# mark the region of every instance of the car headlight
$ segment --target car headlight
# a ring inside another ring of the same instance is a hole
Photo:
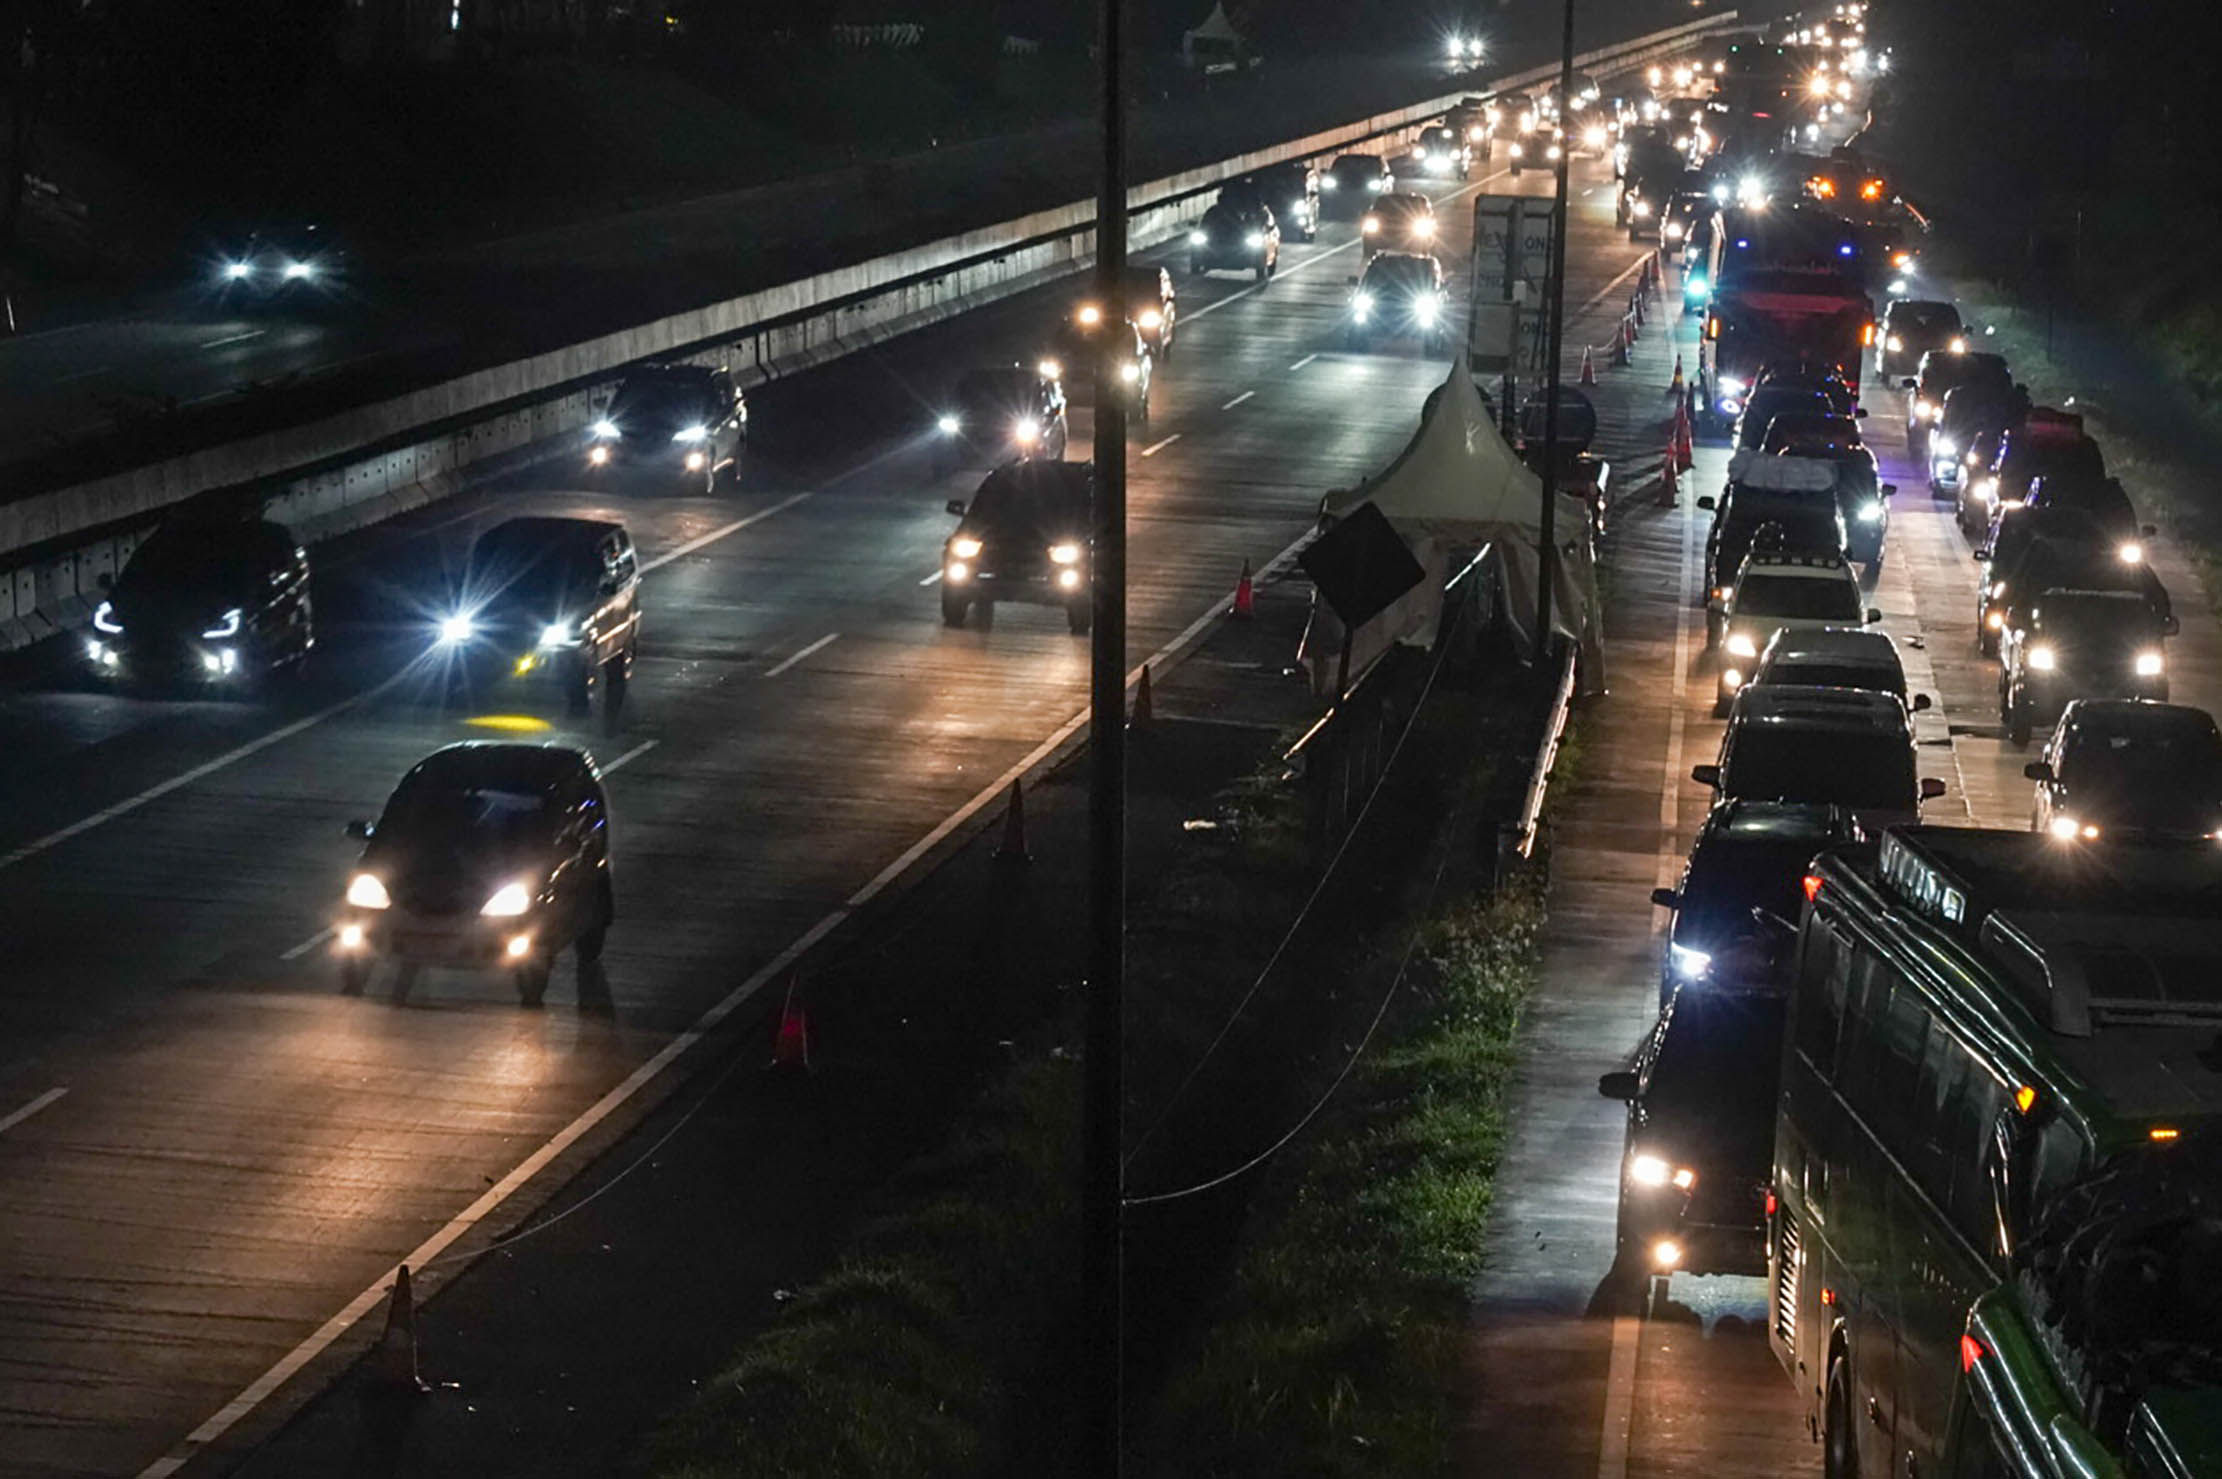
[[[1421,325],[1430,325],[1437,319],[1441,304],[1440,296],[1429,293],[1420,295],[1414,302],[1414,316]]]
[[[1096,304],[1084,304],[1078,311],[1077,316],[1078,320],[1082,325],[1092,327],[1100,323],[1102,316],[1102,311]]]
[[[481,916],[502,918],[515,917],[526,913],[532,905],[532,896],[523,882],[512,882],[502,886],[482,904]]]
[[[1052,562],[1059,565],[1074,565],[1080,560],[1081,550],[1079,544],[1072,542],[1064,542],[1049,547],[1048,554]]]
[[[1884,512],[1884,505],[1878,501],[1862,505],[1858,510],[1856,516],[1857,521],[1864,524],[1880,523]]]
[[[1899,252],[1892,255],[1891,260],[1892,265],[1901,272],[1910,271],[1913,259],[1912,255],[1907,252]]]
[[[1052,359],[1044,359],[1037,363],[1037,374],[1045,379],[1055,380],[1061,378],[1062,365],[1057,361]]]
[[[2027,654],[2029,665],[2033,670],[2050,672],[2057,668],[2057,652],[2050,645],[2032,645]]]
[[[556,622],[545,626],[538,641],[541,647],[555,647],[571,645],[577,640],[576,631],[572,623],[565,622]]]
[[[1163,314],[1159,308],[1144,308],[1137,318],[1138,325],[1145,329],[1155,329],[1161,326],[1163,322]],[[1047,372],[1054,378],[1056,372]]]
[[[1304,214],[1309,208],[1309,201],[1301,198],[1292,202],[1290,208],[1292,213],[1300,215]]]
[[[1632,203],[1631,209],[1633,216],[1639,219],[1648,218],[1651,213],[1651,206],[1649,202],[1639,198]]]
[[[287,261],[282,268],[282,277],[289,281],[306,280],[314,277],[317,270],[315,264],[303,261]]]
[[[1428,152],[1424,149],[1416,149],[1413,156],[1416,163],[1425,164],[1429,162],[1430,156]]]
[[[1480,125],[1471,125],[1468,131],[1467,137],[1470,142],[1479,142],[1487,135],[1484,127]]]
[[[982,541],[977,538],[968,536],[958,536],[950,542],[950,553],[957,558],[969,560],[975,558],[982,552],[983,546]]]
[[[1208,236],[1205,231],[1198,229],[1190,232],[1188,239],[1190,246],[1202,246],[1208,243]]]
[[[1665,236],[1668,241],[1679,241],[1683,239],[1685,232],[1684,226],[1678,222],[1669,222],[1665,228]]]
[[[1602,126],[1592,125],[1583,132],[1583,139],[1585,146],[1595,149],[1603,147],[1607,141],[1607,131]]]
[[[1358,292],[1352,300],[1352,316],[1361,323],[1368,317],[1374,305],[1372,294],[1365,292]]]
[[[1380,222],[1378,217],[1369,214],[1361,221],[1361,230],[1363,234],[1368,235],[1376,234],[1380,228]]]
[[[2163,654],[2155,649],[2137,654],[2134,666],[2136,675],[2142,677],[2158,677],[2164,672]]]
[[[1967,352],[1968,345],[1966,338],[1955,336],[1948,345],[1948,352],[1955,354],[1962,354]]]
[[[112,601],[103,600],[96,608],[93,614],[93,625],[99,631],[111,634],[120,634],[124,629],[121,623],[115,619]]]
[[[1912,406],[1914,420],[1928,420],[1935,414],[1935,405],[1925,398],[1917,398]]]
[[[1704,978],[1709,971],[1712,960],[1710,953],[1675,943],[1669,943],[1669,966],[1673,974],[1680,979],[1695,980]]]
[[[1748,383],[1739,377],[1731,376],[1722,376],[1718,382],[1721,390],[1729,396],[1738,396],[1748,388]]]
[[[1423,218],[1413,223],[1412,234],[1421,239],[1431,239],[1435,231],[1435,222],[1429,218]]]
[[[1693,273],[1686,277],[1684,285],[1684,294],[1686,298],[1702,301],[1707,297],[1709,290],[1708,281],[1702,273]]]
[[[1378,193],[1386,189],[1386,182],[1379,177],[1369,178],[1367,187],[1369,192]]]
[[[240,631],[243,619],[243,608],[231,608],[218,618],[216,624],[201,634],[204,639],[222,639],[236,636]]]
[[[1516,141],[1509,146],[1509,156],[1516,159],[1522,157],[1524,153],[1523,145],[1520,142]]]
[[[1041,429],[1038,421],[1031,417],[1021,417],[1013,424],[1013,436],[1016,441],[1025,444],[1031,444],[1039,437]]]
[[[1119,365],[1119,376],[1122,382],[1131,385],[1138,384],[1141,376],[1141,366],[1137,361],[1129,360]]]
[[[2055,814],[2048,823],[2048,830],[2053,837],[2063,840],[2072,840],[2077,836],[2079,829],[2078,822],[2072,817]]]
[[[241,261],[234,261],[225,263],[222,269],[222,276],[228,281],[238,281],[246,279],[252,274],[253,268],[249,262]]]
[[[938,418],[937,427],[941,434],[948,436],[952,436],[958,433],[961,428],[961,422],[957,416],[945,414]]]
[[[1732,632],[1726,640],[1725,647],[1730,654],[1747,659],[1757,658],[1757,646],[1754,640],[1749,634],[1741,632]]]
[[[620,439],[622,435],[621,429],[614,421],[604,418],[593,423],[591,430],[593,437],[604,440]]]
[[[697,423],[674,432],[671,440],[676,443],[689,444],[703,441],[708,435],[707,427]]]
[[[2143,551],[2140,542],[2130,541],[2117,546],[2117,557],[2122,563],[2129,564],[2142,563]]]
[[[1904,347],[1903,342],[1900,336],[1894,334],[1886,337],[1885,346],[1888,351],[1894,353],[1902,351]]]
[[[1639,1154],[1631,1159],[1629,1167],[1630,1179],[1640,1185],[1648,1187],[1661,1187],[1667,1185],[1672,1173],[1672,1167],[1662,1158],[1648,1154]]]
[[[1246,247],[1252,250],[1261,250],[1265,245],[1265,235],[1261,232],[1251,232],[1244,237]]]
[[[345,893],[345,901],[349,906],[365,909],[382,910],[390,908],[391,902],[388,891],[379,878],[367,872],[359,872],[352,877]]]
[[[1333,175],[1322,176],[1320,183],[1320,189],[1324,192],[1330,192],[1339,188],[1339,182]]]
[[[466,614],[456,614],[443,619],[439,628],[439,638],[442,643],[452,645],[469,641],[475,633],[475,623],[472,617]]]
[[[1554,143],[1546,150],[1546,158],[1554,162],[1560,159],[1562,151],[1560,144]]]

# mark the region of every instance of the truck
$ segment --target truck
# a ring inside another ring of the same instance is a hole
[[[1861,246],[1848,221],[1808,206],[1772,206],[1723,208],[1715,219],[1705,279],[1711,293],[1700,337],[1698,375],[1692,388],[1693,418],[1717,428],[1733,419],[1763,368],[1779,372],[1836,373],[1857,393],[1864,351],[1875,339],[1875,312],[1865,289]]]

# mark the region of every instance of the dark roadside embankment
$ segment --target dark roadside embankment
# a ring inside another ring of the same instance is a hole
[[[1258,742],[1262,767],[1220,791],[1133,920],[1128,1007],[1129,1143],[1128,1310],[1131,1462],[1139,1473],[1340,1471],[1352,1454],[1385,1475],[1447,1452],[1447,1386],[1499,1129],[1498,1101],[1541,900],[1532,883],[1485,900],[1482,842],[1519,792],[1537,697],[1494,649],[1445,644],[1453,659],[1403,653],[1341,754],[1356,762],[1346,800],[1338,761],[1315,749],[1311,776],[1290,776]],[[1089,1335],[1076,1327],[1077,1001],[1036,1056],[1013,1067],[941,1150],[908,1167],[828,1276],[804,1291],[654,1436],[636,1468],[664,1476],[1022,1473],[1064,1468],[1078,1411],[1071,1353]],[[1201,1194],[1151,1202],[1168,1191],[1217,1182]],[[1395,756],[1369,808],[1369,777]],[[1178,721],[1137,748],[1178,735]]]

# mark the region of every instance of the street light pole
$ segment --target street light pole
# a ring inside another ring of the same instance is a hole
[[[1555,521],[1559,462],[1559,404],[1564,323],[1566,239],[1570,225],[1568,209],[1568,169],[1574,141],[1572,85],[1574,48],[1574,0],[1564,0],[1562,59],[1559,90],[1559,126],[1561,134],[1555,172],[1555,219],[1550,252],[1550,295],[1545,393],[1545,450],[1538,541],[1538,609],[1534,651],[1539,668],[1545,660],[1550,643],[1553,577],[1557,560]]]
[[[1117,1479],[1121,1469],[1123,1394],[1122,1210],[1123,1010],[1126,842],[1125,630],[1126,626],[1126,406],[1119,371],[1127,229],[1123,78],[1123,0],[1099,0],[1101,166],[1096,217],[1096,300],[1103,310],[1094,367],[1094,536],[1092,554],[1092,607],[1089,844],[1090,909],[1082,1116],[1082,1412],[1079,1473],[1098,1479]]]

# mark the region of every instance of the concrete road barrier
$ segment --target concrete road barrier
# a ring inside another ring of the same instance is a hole
[[[338,415],[0,505],[0,651],[17,648],[83,624],[98,599],[97,576],[118,570],[138,540],[165,516],[195,501],[262,511],[313,543],[449,496],[470,483],[572,445],[611,383],[640,361],[686,359],[726,365],[746,384],[786,375],[1083,269],[1094,257],[1093,200],[1029,214],[456,378]],[[1318,157],[1368,144],[1398,151],[1464,94],[1530,87],[1551,81],[1558,69],[1547,65],[1132,187],[1129,242],[1141,249],[1170,239],[1206,211],[1221,182],[1270,164]],[[1688,49],[1736,24],[1732,11],[1581,54],[1577,66],[1612,77]]]

